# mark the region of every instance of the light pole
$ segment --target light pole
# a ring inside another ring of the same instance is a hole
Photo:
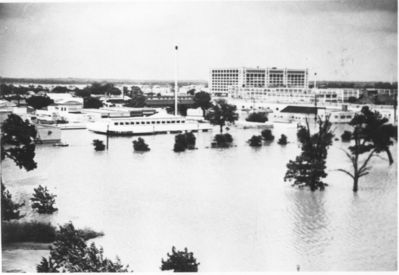
[[[178,77],[178,47],[176,44],[175,49],[175,90],[175,105],[174,103],[175,109],[175,116],[177,116],[177,111],[178,113],[177,106],[177,101],[178,85],[177,79]]]

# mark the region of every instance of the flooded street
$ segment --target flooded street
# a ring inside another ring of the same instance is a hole
[[[295,158],[300,149],[296,141],[296,125],[276,124],[274,129],[275,141],[258,149],[251,148],[246,142],[253,134],[259,134],[260,130],[230,129],[236,147],[228,149],[209,149],[212,137],[217,132],[196,134],[198,150],[173,153],[174,135],[144,136],[152,151],[145,153],[133,153],[132,137],[111,137],[109,151],[95,152],[91,143],[94,138],[105,140],[105,136],[95,134],[85,130],[62,131],[62,139],[70,147],[59,148],[46,145],[37,147],[36,153],[37,169],[31,172],[21,170],[8,160],[3,162],[4,182],[15,198],[28,200],[36,187],[41,184],[57,195],[56,202],[59,211],[50,218],[40,218],[51,221],[55,225],[72,221],[77,228],[87,227],[104,232],[105,236],[92,240],[103,247],[106,255],[113,259],[117,256],[134,271],[160,271],[161,260],[174,244],[179,250],[187,247],[200,262],[199,271],[295,271],[298,264],[303,271],[397,270],[397,144],[392,147],[395,162],[392,166],[379,158],[373,159],[371,173],[360,180],[360,189],[357,195],[353,195],[351,178],[335,169],[351,167],[342,149],[349,145],[336,140],[329,151],[327,187],[324,192],[312,192],[291,187],[289,183],[283,181],[288,160]],[[3,246],[3,271],[15,269],[34,272],[35,266],[48,251]],[[276,142],[282,133],[286,134],[290,143],[284,147]],[[24,220],[37,219],[30,211]],[[340,137],[342,126],[336,126],[336,137]],[[22,212],[29,211],[28,204]]]

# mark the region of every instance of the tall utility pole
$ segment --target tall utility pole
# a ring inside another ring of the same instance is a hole
[[[317,74],[315,71],[314,76],[314,85],[313,85],[315,100],[315,124],[317,121],[317,113],[318,115],[317,108],[317,97],[316,82],[316,78]]]
[[[178,84],[177,80],[178,76],[178,47],[176,44],[175,49],[175,89],[174,87],[175,93],[175,113],[176,117],[178,113],[177,107],[178,109],[177,102]]]

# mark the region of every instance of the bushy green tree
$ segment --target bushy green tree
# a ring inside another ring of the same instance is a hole
[[[207,118],[210,122],[210,123],[214,125],[218,125],[220,128],[220,133],[223,133],[223,127],[225,126],[226,122],[234,123],[238,118],[237,114],[236,113],[236,107],[237,106],[228,104],[225,100],[219,99],[221,100],[216,101],[216,104],[212,106],[212,107],[210,111],[207,116]]]
[[[162,265],[161,264],[161,269],[162,271],[167,270],[172,270],[175,272],[198,272],[198,265],[201,263],[197,263],[197,259],[194,256],[192,252],[188,252],[187,248],[184,249],[184,251],[178,251],[173,245],[172,250],[172,254],[167,253],[167,259],[165,260],[161,259]]]
[[[47,187],[44,187],[40,185],[38,187],[34,189],[34,193],[32,198],[30,199],[32,203],[32,209],[36,211],[40,214],[51,214],[57,211],[58,209],[54,207],[56,195],[49,193]]]
[[[309,187],[311,191],[322,190],[328,185],[321,180],[327,176],[326,170],[326,160],[329,146],[331,145],[334,136],[331,130],[331,124],[327,118],[325,121],[319,120],[318,125],[318,132],[312,135],[310,132],[309,124],[307,123],[306,128],[302,126],[298,131],[298,138],[301,145],[301,154],[294,160],[290,160],[287,166],[287,171],[283,181],[293,181],[292,185],[300,188]]]
[[[359,179],[368,174],[372,167],[368,165],[373,157],[381,153],[385,152],[388,158],[389,164],[393,164],[393,158],[390,149],[394,140],[397,140],[397,127],[387,123],[388,119],[381,116],[379,112],[370,110],[367,106],[362,108],[361,113],[355,115],[349,124],[354,128],[351,134],[352,144],[348,147],[349,151],[344,151],[350,160],[354,171],[349,171],[345,169],[337,169],[340,171],[350,176],[353,180],[353,191],[357,193],[358,187]]]
[[[212,147],[221,148],[227,148],[231,146],[232,146],[233,141],[233,137],[228,133],[224,134],[219,134],[215,135],[213,140]]]
[[[94,243],[87,245],[85,241],[71,223],[69,223],[63,226],[60,226],[56,234],[55,242],[50,247],[50,254],[49,258],[42,258],[41,262],[37,266],[37,272],[49,273],[50,272],[128,272],[128,266],[124,267],[118,258],[114,262],[104,257],[102,248],[97,248]]]

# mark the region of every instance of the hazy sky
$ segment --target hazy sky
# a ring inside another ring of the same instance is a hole
[[[318,79],[337,80],[392,81],[397,79],[397,0],[347,0],[343,1],[249,1],[228,2],[192,1],[113,3],[107,2],[26,4],[22,3],[0,4],[0,76],[17,77],[75,77],[149,79],[174,79],[174,45],[179,44],[179,78],[207,80],[210,67],[237,67],[245,66],[305,68],[318,72]]]

